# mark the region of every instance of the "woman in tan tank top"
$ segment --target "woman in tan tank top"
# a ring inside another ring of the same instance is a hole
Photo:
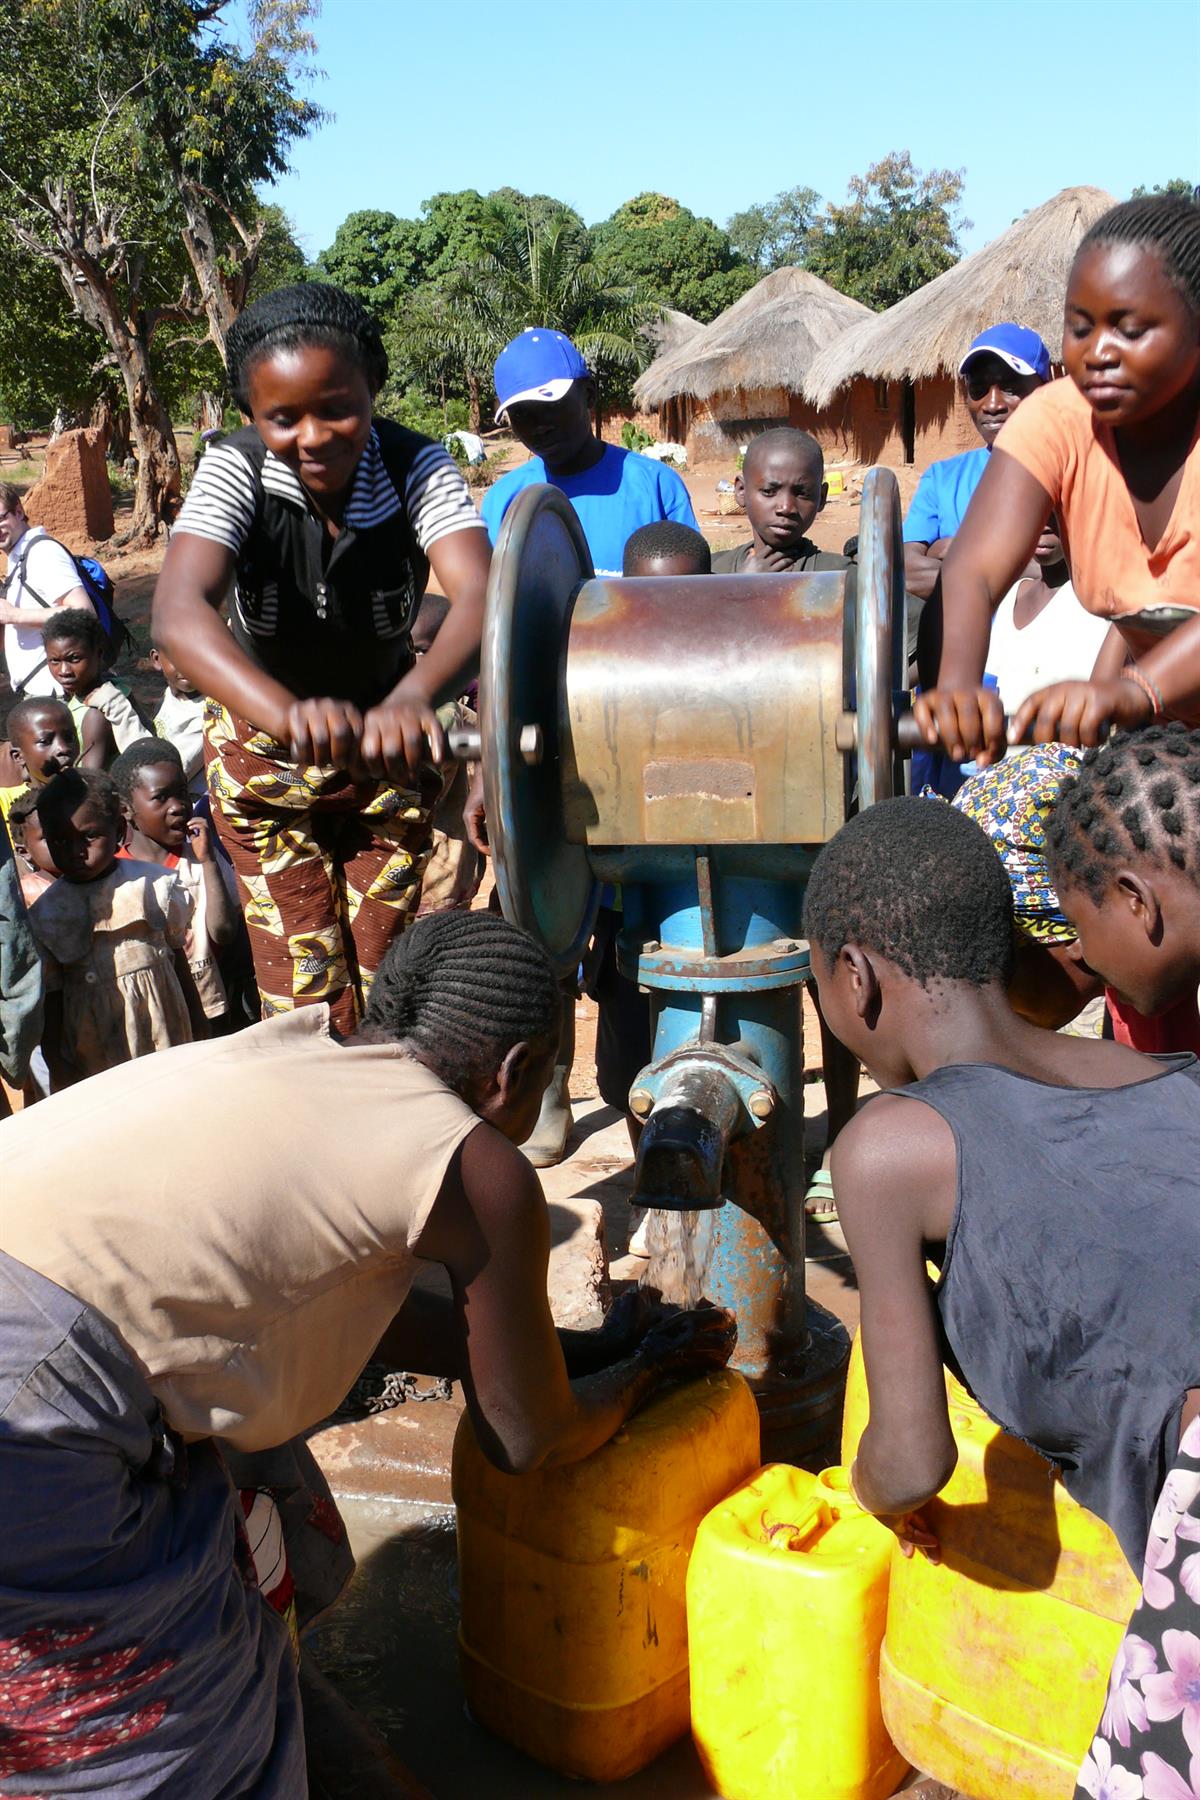
[[[283,1015],[235,1036],[169,1050],[83,1083],[0,1125],[0,1640],[10,1644],[21,1691],[21,1768],[47,1797],[75,1791],[82,1762],[117,1800],[158,1791],[298,1800],[306,1791],[296,1672],[284,1620],[266,1607],[240,1554],[240,1508],[218,1438],[242,1456],[296,1456],[295,1438],[329,1413],[377,1347],[398,1368],[461,1377],[483,1450],[512,1473],[579,1459],[604,1443],[667,1376],[723,1366],[733,1345],[733,1320],[715,1310],[655,1321],[627,1312],[596,1333],[555,1333],[546,1296],[549,1220],[535,1173],[516,1147],[532,1128],[556,1047],[559,1000],[552,969],[533,941],[491,913],[432,915],[393,943],[373,987],[367,1019],[353,1038],[337,1039],[322,1005]],[[186,1106],[203,1146],[183,1171],[175,1131],[147,1132],[146,1119]],[[446,1267],[454,1299],[404,1305],[418,1259]],[[0,1699],[0,1776],[9,1733]]]

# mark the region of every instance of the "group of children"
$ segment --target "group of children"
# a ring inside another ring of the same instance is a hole
[[[859,1497],[911,1543],[936,1551],[919,1509],[942,1485],[953,1454],[941,1367],[946,1347],[992,1414],[1059,1462],[1079,1496],[1112,1524],[1131,1559],[1172,1577],[1147,1586],[1079,1792],[1199,1795],[1197,1575],[1180,1544],[1200,1540],[1199,1084],[1192,1058],[1148,1065],[1124,1045],[1073,1044],[1054,1030],[1103,986],[1113,1007],[1152,1021],[1195,1006],[1200,954],[1200,693],[1200,210],[1168,197],[1115,209],[1081,246],[1067,295],[1066,380],[1033,391],[1004,426],[943,567],[946,633],[940,673],[916,706],[930,745],[980,765],[951,808],[934,799],[888,802],[851,821],[816,862],[805,919],[824,1016],[851,1067],[860,1058],[890,1094],[843,1122],[829,1174],[859,1278],[871,1416],[853,1477]],[[197,744],[182,748],[188,681],[161,652],[171,742],[133,733],[87,617],[69,608],[48,621],[48,654],[64,699],[21,702],[8,726],[19,773],[9,807],[49,990],[43,1046],[54,1086],[196,1034],[220,1014],[219,965],[246,917],[267,1012],[325,999],[336,1032],[352,1030],[387,944],[416,906],[430,826],[422,756],[441,743],[437,707],[464,692],[477,651],[489,546],[453,472],[432,446],[371,420],[386,365],[377,331],[348,298],[314,284],[258,304],[230,337],[232,379],[252,427],[206,454],[170,549],[156,602],[156,635],[207,694],[209,791],[238,875],[239,912],[206,823],[193,815]],[[806,434],[778,429],[751,444],[738,486],[752,541],[718,559],[684,521],[661,519],[628,539],[624,572],[657,576],[845,566],[806,537],[825,498],[820,449]],[[980,685],[994,631],[1014,639],[1051,611],[1068,567],[1082,608],[1122,637],[1113,669],[1024,697],[1010,736],[1033,735],[1039,750],[999,763],[1010,733],[995,689]],[[605,1089],[623,1106],[627,1073],[648,1046],[648,1018],[636,992],[619,995]],[[418,664],[411,623],[431,563],[450,599],[448,618]],[[931,1300],[923,1271],[931,1248],[941,1252],[942,1279]],[[1013,1145],[1028,1159],[1024,1180],[1013,1180]],[[217,615],[232,578],[231,630]],[[1035,553],[1040,576],[1015,586]]]

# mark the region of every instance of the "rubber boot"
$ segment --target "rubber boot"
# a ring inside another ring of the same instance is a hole
[[[573,1121],[569,1095],[569,1082],[574,1058],[576,991],[573,983],[561,990],[561,1016],[559,1049],[552,1077],[544,1093],[538,1120],[531,1138],[522,1147],[525,1155],[536,1169],[557,1165],[564,1156]]]

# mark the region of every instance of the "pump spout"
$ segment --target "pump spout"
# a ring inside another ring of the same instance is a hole
[[[712,1061],[684,1059],[666,1072],[640,1138],[636,1160],[633,1203],[641,1206],[676,1211],[695,1211],[719,1207],[726,1198],[723,1180],[727,1143],[739,1122],[741,1103],[736,1086]]]

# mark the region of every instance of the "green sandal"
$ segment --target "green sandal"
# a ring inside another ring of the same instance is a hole
[[[831,1174],[827,1168],[821,1167],[815,1173],[807,1189],[804,1202],[806,1215],[815,1223],[823,1225],[838,1223],[838,1214]]]

